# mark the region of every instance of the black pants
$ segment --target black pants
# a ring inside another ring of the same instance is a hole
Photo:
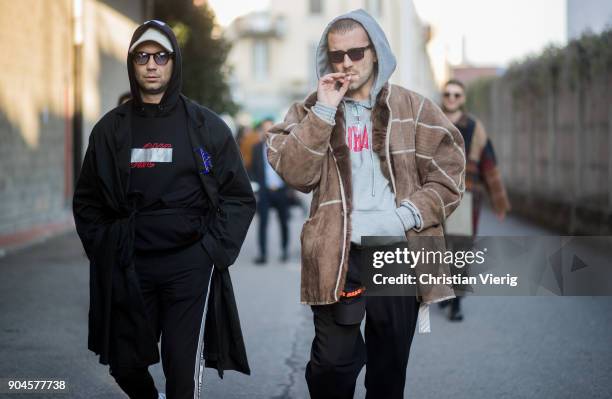
[[[360,328],[360,324],[348,325],[339,325],[334,318],[334,305],[312,306],[315,334],[311,350],[311,357],[306,368],[306,378],[310,394],[313,399],[328,398],[353,398],[357,378],[364,364],[366,365],[365,385],[367,392],[366,398],[376,399],[383,398],[388,399],[403,398],[406,371],[410,348],[416,326],[419,306],[414,296],[400,297],[373,297],[365,296],[366,313],[365,332],[365,343]],[[358,256],[351,250],[349,270],[359,260]]]
[[[209,281],[212,269],[212,263],[199,242],[184,250],[162,256],[153,254],[136,256],[136,270],[139,278],[140,286],[149,321],[159,340],[161,334],[161,354],[163,370],[166,378],[166,394],[168,399],[193,398],[196,387],[195,375],[197,359],[199,358],[198,347]],[[158,399],[158,393],[148,369],[128,369],[111,365],[110,372],[118,384],[130,398],[147,399]]]
[[[281,248],[284,255],[286,253],[288,245],[288,231],[289,209],[289,200],[287,196],[287,188],[285,187],[275,191],[263,189],[260,193],[257,203],[257,211],[259,215],[259,247],[261,257],[267,257],[267,232],[269,213],[271,207],[277,210],[281,232]]]

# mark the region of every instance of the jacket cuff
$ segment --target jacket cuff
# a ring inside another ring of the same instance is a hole
[[[335,125],[335,115],[338,108],[331,107],[324,104],[318,101],[317,101],[315,105],[312,107],[312,111],[321,119],[332,126]]]
[[[422,225],[422,219],[419,210],[411,203],[407,201],[403,201],[400,205],[401,205],[397,210],[398,214],[402,220],[404,224],[406,232],[412,228],[420,229]]]
[[[415,231],[419,232],[429,227],[443,223],[445,219],[444,206],[440,197],[433,189],[421,189],[416,191],[407,199],[402,200],[401,203],[406,203],[411,205],[412,209],[416,211],[416,215],[420,218],[420,226],[415,227]]]

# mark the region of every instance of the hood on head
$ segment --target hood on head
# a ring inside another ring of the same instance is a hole
[[[351,19],[361,24],[369,36],[371,42],[375,49],[378,61],[376,76],[370,95],[370,103],[373,104],[379,92],[389,79],[396,67],[397,63],[388,41],[384,32],[380,26],[372,16],[362,9],[358,9],[334,18],[327,26],[324,30],[317,48],[316,61],[317,78],[319,78],[333,71],[329,62],[327,53],[328,51],[327,36],[330,28],[335,21],[342,19]]]
[[[136,29],[129,44],[128,48],[131,48],[136,41],[150,28],[157,30],[167,37],[171,44],[174,52],[173,69],[168,86],[160,103],[161,107],[167,109],[172,108],[177,101],[181,92],[182,78],[182,61],[180,49],[178,42],[171,28],[164,22],[157,20],[150,20],[145,22]],[[127,58],[127,65],[131,94],[135,105],[142,105],[142,99],[140,93],[138,82],[136,81],[133,63],[132,63],[129,52]]]

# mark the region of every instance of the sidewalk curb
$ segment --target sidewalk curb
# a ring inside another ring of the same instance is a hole
[[[1,258],[25,248],[44,242],[50,238],[54,237],[75,229],[74,218],[68,217],[56,222],[36,225],[26,230],[20,231],[16,233],[5,235],[0,235],[0,258]]]

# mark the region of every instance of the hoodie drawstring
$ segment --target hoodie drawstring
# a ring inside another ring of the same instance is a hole
[[[375,197],[375,181],[374,166],[373,151],[371,143],[370,144],[370,149],[371,169],[371,181],[372,193],[372,197]],[[368,141],[369,140],[372,135],[371,133],[368,137]]]
[[[371,163],[370,167],[371,177],[371,196],[374,197],[376,196],[375,191],[375,177],[374,166],[373,147],[373,143],[372,132],[369,132],[368,137],[368,149]],[[360,135],[362,134],[361,127],[361,123],[360,106],[357,102],[351,101],[351,104],[353,108],[353,114],[357,120],[358,124],[357,130]],[[347,113],[347,106],[345,100],[342,100],[345,116]]]

